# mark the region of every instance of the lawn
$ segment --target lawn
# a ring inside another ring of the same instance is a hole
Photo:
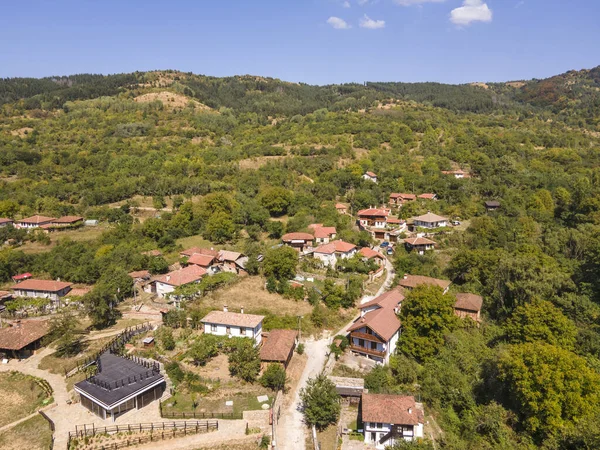
[[[20,450],[24,449],[33,450],[47,450],[52,448],[52,432],[49,424],[40,414],[11,428],[1,433],[0,434],[0,447],[4,450]]]
[[[262,395],[266,395],[270,398],[267,403],[271,403],[273,396],[273,392],[256,385],[242,385],[238,382],[228,386],[221,387],[214,392],[203,396],[199,394],[181,393],[177,393],[163,403],[162,407],[164,412],[194,412],[193,401],[195,400],[197,404],[195,412],[200,413],[230,413],[242,415],[243,411],[262,410],[262,403],[259,402],[256,397]],[[233,406],[226,406],[225,401],[233,401]]]
[[[25,242],[19,249],[26,253],[38,253],[47,251],[57,244],[58,240],[65,239],[70,239],[74,241],[90,241],[95,240],[100,237],[101,234],[109,228],[109,226],[105,224],[101,224],[94,227],[83,227],[78,229],[65,231],[57,231],[49,234],[51,241],[51,245],[45,245],[39,242]]]
[[[17,372],[5,372],[0,374],[0,397],[2,400],[2,408],[0,408],[0,427],[4,426],[29,415],[33,413],[41,407],[50,403],[51,399],[33,377]],[[3,448],[0,444],[0,448]]]

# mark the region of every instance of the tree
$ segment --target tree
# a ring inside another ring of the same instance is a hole
[[[572,321],[563,315],[561,311],[549,302],[538,300],[534,300],[533,302],[516,308],[512,315],[507,321],[505,328],[508,339],[512,343],[520,343],[540,341],[548,344],[560,346],[568,349],[572,349],[575,343],[577,335],[577,329]]]
[[[207,221],[203,235],[206,239],[216,243],[223,243],[232,239],[235,233],[235,225],[230,215],[226,212],[218,211],[210,216]]]
[[[436,354],[443,345],[445,334],[453,330],[457,325],[457,320],[453,309],[454,299],[449,295],[445,295],[440,287],[436,286],[421,285],[409,292],[402,304],[400,315],[402,326],[402,332],[399,342],[399,350],[403,353],[422,361]]]
[[[258,348],[254,346],[254,341],[246,338],[240,338],[244,340],[231,352],[228,358],[230,374],[248,382],[255,382],[260,371],[260,358]]]
[[[280,187],[272,187],[262,192],[260,196],[260,204],[269,211],[272,216],[280,216],[285,214],[292,201],[293,197],[292,192]]]
[[[219,352],[218,347],[218,343],[219,339],[213,335],[207,335],[205,334],[193,344],[187,354],[195,365],[199,366],[203,366],[214,357],[218,355]]]
[[[64,308],[50,320],[50,326],[49,335],[51,339],[56,339],[56,354],[60,357],[71,357],[77,355],[81,350],[83,346],[80,328],[81,324],[76,315],[69,309]]]
[[[98,284],[93,290],[84,296],[84,304],[88,315],[92,322],[92,326],[99,329],[107,327],[114,324],[121,315],[120,311],[116,308],[117,300],[116,294],[107,284]]]
[[[272,389],[274,391],[282,390],[285,388],[286,380],[286,372],[284,368],[281,364],[272,363],[267,366],[267,368],[262,375],[259,380],[260,384],[264,387]]]
[[[523,428],[540,441],[570,429],[579,421],[588,417],[597,417],[600,412],[600,375],[588,366],[585,359],[565,349],[540,342],[509,345],[499,356],[497,366],[499,380],[504,383],[505,391],[504,400],[519,416]]]
[[[175,347],[175,340],[173,334],[172,328],[168,327],[161,327],[159,335],[161,346],[167,351],[172,351]]]
[[[307,381],[306,387],[302,388],[300,392],[300,396],[302,403],[302,408],[306,423],[309,425],[314,425],[321,430],[332,424],[336,423],[339,418],[341,410],[340,397],[332,381],[328,379],[326,375],[320,373],[316,378],[312,378]]]
[[[291,247],[283,246],[282,247],[271,249],[267,252],[264,258],[263,265],[264,274],[268,277],[273,276],[279,281],[282,280],[288,280],[294,278],[296,274],[296,269],[298,261],[298,252]]]

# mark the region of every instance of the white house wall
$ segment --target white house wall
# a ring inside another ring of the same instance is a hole
[[[245,327],[245,333],[243,334],[240,332],[242,327],[230,325],[230,326],[223,324],[218,324],[204,323],[204,333],[211,334],[219,336],[240,337],[245,337],[254,339],[257,345],[261,343],[262,337],[262,323],[254,328]],[[229,333],[226,331],[229,327]]]

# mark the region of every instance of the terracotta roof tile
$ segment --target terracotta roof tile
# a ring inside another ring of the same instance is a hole
[[[192,255],[191,255],[188,260],[188,264],[198,265],[199,266],[204,267],[208,267],[212,265],[215,259],[215,257],[211,255],[208,255],[196,253]]]
[[[364,257],[369,259],[376,258],[385,259],[385,258],[381,253],[367,247],[366,247],[359,249],[359,253]]]
[[[368,394],[362,393],[361,404],[362,420],[365,422],[371,422],[401,425],[416,425],[423,422],[423,413],[421,409],[417,409],[415,401],[413,396],[406,396],[379,394]]]
[[[11,350],[18,351],[48,334],[49,328],[48,322],[44,321],[33,320],[31,321],[24,321],[11,327],[3,328],[0,329],[0,349]]]
[[[0,225],[5,224],[13,223],[14,221],[12,219],[4,218],[0,218]]]
[[[460,309],[476,312],[480,312],[483,304],[483,299],[481,296],[469,293],[460,293],[456,295],[456,302],[454,306],[455,308]]]
[[[382,308],[387,308],[393,311],[405,298],[398,288],[386,292],[366,303],[360,305],[360,309],[363,309],[374,306],[379,306]]]
[[[190,265],[185,268],[174,271],[164,275],[160,276],[155,279],[158,282],[171,285],[172,286],[180,286],[195,282],[201,279],[207,273],[206,270],[199,266],[195,265]]]
[[[59,224],[69,224],[84,220],[84,218],[79,216],[64,216],[54,220],[53,221],[52,223]]]
[[[378,335],[385,341],[389,341],[400,328],[401,324],[393,309],[387,307],[385,308],[379,308],[366,313],[363,317],[359,318],[349,329],[349,331],[354,331],[366,326]]]
[[[436,194],[430,193],[425,193],[418,195],[418,198],[432,200],[436,198],[437,197]]]
[[[38,215],[37,215],[19,220],[19,223],[38,224],[42,224],[55,221],[56,220],[55,218]]]
[[[73,285],[67,282],[63,282],[51,280],[45,280],[27,279],[11,287],[12,290],[28,290],[35,291],[56,292],[60,291]]]
[[[187,256],[189,257],[195,254],[200,254],[212,256],[217,257],[219,253],[219,251],[212,249],[196,247],[191,247],[193,248],[186,249],[179,253],[182,255]]]
[[[369,171],[367,171],[366,174],[367,175],[370,177],[374,178],[378,176],[373,172]]]
[[[282,236],[282,242],[301,241],[299,240],[306,241],[312,241],[314,238],[314,236],[308,233],[298,232],[291,232],[293,233],[288,233]]]
[[[136,279],[140,278],[145,279],[149,279],[151,276],[150,272],[147,270],[142,270],[138,271],[134,271],[129,273],[128,275],[132,278]]]
[[[326,244],[322,245],[314,249],[314,253],[330,254],[337,253],[347,253],[351,251],[357,247],[352,244],[345,242],[341,240],[337,240]]]
[[[263,320],[264,316],[221,311],[212,311],[205,316],[201,321],[203,323],[207,323],[254,328],[260,324]]]
[[[263,344],[260,350],[260,359],[263,361],[271,361],[286,362],[295,345],[295,340],[298,333],[294,330],[275,329],[270,331],[266,340]]]
[[[381,216],[386,217],[389,215],[390,211],[385,209],[371,208],[367,209],[358,211],[358,216],[377,216],[375,217]]]
[[[407,243],[412,246],[425,245],[436,245],[436,242],[433,241],[423,237],[417,237],[415,238],[409,238],[404,240],[405,243]]]
[[[347,206],[343,204],[339,203],[338,203],[335,205],[336,209],[347,209]]]
[[[427,212],[429,213],[416,217],[414,217],[413,221],[429,222],[434,223],[432,222],[437,222],[448,221],[448,218],[434,214],[435,213]]]

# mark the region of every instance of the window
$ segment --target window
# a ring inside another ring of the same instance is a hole
[[[211,324],[211,332],[217,332],[218,328],[216,324]]]
[[[379,429],[383,428],[382,423],[376,423],[376,428]]]
[[[231,329],[228,325],[226,328],[226,334],[229,335],[231,334]]]
[[[371,442],[375,443],[377,440],[377,433],[373,432],[371,432]]]
[[[361,347],[365,347],[365,343],[364,339],[359,339],[358,341],[358,345]]]
[[[369,343],[371,344],[371,349],[373,350],[377,350],[377,344],[378,343],[374,342]]]
[[[240,327],[240,336],[241,334],[243,336],[247,334],[246,328],[244,327]]]

